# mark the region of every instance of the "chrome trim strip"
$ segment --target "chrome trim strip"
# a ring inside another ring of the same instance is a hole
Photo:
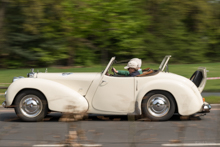
[[[6,108],[14,108],[15,106],[16,105],[7,106],[7,105],[5,100],[2,104],[3,107]]]

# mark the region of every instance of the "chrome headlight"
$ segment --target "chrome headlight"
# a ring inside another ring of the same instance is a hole
[[[34,76],[34,72],[31,72],[27,74],[27,77],[33,78]]]
[[[35,73],[34,74],[34,69],[31,69],[31,72],[27,74],[27,77],[33,78]]]
[[[13,82],[14,82],[19,79],[24,78],[23,76],[18,76],[20,77],[14,77],[12,81]]]

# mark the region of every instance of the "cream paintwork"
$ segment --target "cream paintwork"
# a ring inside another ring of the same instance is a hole
[[[105,75],[102,80],[101,84],[98,85],[95,95],[93,97],[92,106],[96,109],[101,111],[116,112],[122,112],[127,113],[134,110],[135,97],[134,88],[134,77],[126,77],[120,78],[122,77],[117,77],[107,76]]]
[[[168,62],[170,56],[166,56],[168,59],[161,64],[162,70],[157,74],[152,76],[138,77],[117,77],[107,76],[106,74],[109,70],[115,59],[113,56],[103,73],[73,73],[65,76],[61,73],[35,73],[34,78],[24,78],[13,82],[7,90],[6,101],[7,106],[10,106],[19,91],[26,89],[36,89],[42,92],[45,96],[48,102],[48,105],[50,109],[55,111],[66,112],[66,106],[70,105],[70,104],[75,106],[79,109],[75,113],[87,111],[88,113],[103,114],[114,114],[119,115],[131,113],[141,114],[141,102],[144,96],[149,92],[153,90],[160,90],[167,91],[173,95],[177,104],[179,113],[182,115],[191,115],[201,111],[203,103],[202,98],[200,93],[203,89],[205,85],[206,79],[204,79],[198,89],[189,79],[172,73],[162,72]],[[206,72],[203,76],[206,78]],[[203,67],[202,71],[205,71]]]
[[[6,101],[7,106],[9,106],[12,104],[13,100],[18,92],[24,89],[35,89],[43,93],[46,98],[48,102],[48,106],[50,110],[63,112],[67,112],[71,111],[72,112],[79,113],[86,112],[88,109],[88,103],[86,99],[84,97],[74,90],[66,86],[56,82],[50,80],[37,78],[24,78],[16,81],[11,84],[7,90]],[[68,106],[72,106],[73,107],[68,107]],[[74,110],[72,109],[70,108],[74,108]]]
[[[178,107],[178,112],[182,115],[190,115],[198,112],[201,111],[202,106],[203,104],[202,97],[195,85],[188,79],[185,78],[171,73],[160,72],[160,73],[154,76],[144,77],[135,77],[136,80],[138,84],[138,90],[136,91],[136,95],[138,103],[138,107],[141,111],[141,102],[143,97],[146,93],[147,92],[155,90],[161,90],[166,91],[172,94],[174,97],[177,103]]]
[[[91,84],[95,76],[101,73],[71,73],[68,75],[64,75],[61,73],[39,73],[35,75],[38,77],[36,78],[51,80],[66,86],[74,90],[80,94],[82,95],[86,95],[87,91]]]
[[[141,102],[144,96],[149,92],[155,90],[161,90],[170,92],[174,97],[177,103],[178,107],[178,112],[182,115],[189,115],[194,114],[200,111],[202,107],[203,103],[201,95],[199,92],[197,87],[188,79],[184,77],[175,74],[169,73],[161,72],[158,74],[153,76],[139,77],[110,77],[104,76],[103,81],[109,82],[104,85],[96,85],[95,87],[101,88],[93,97],[93,101],[90,101],[90,106],[89,113],[106,114],[126,114],[130,113],[135,112],[135,103],[139,104],[138,105],[138,110],[135,114],[141,114]],[[108,90],[111,86],[114,92],[114,93]],[[115,81],[120,81],[120,83],[116,84]],[[135,97],[132,97],[134,91],[135,93]],[[127,86],[125,89],[125,84]],[[130,88],[133,87],[133,90]]]

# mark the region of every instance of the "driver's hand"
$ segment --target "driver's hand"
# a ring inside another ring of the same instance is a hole
[[[112,71],[113,72],[118,73],[118,72],[113,66]]]
[[[106,75],[109,76],[111,75],[107,72]]]

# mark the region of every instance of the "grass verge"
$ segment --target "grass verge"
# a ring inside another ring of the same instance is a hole
[[[209,96],[205,97],[206,102],[210,104],[220,104],[220,96]]]
[[[0,95],[0,106],[3,102],[4,100],[5,102],[5,98],[4,95]]]

